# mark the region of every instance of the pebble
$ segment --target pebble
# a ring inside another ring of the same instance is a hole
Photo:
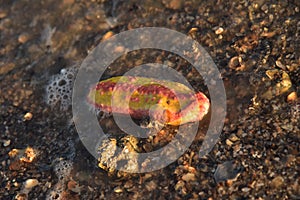
[[[296,71],[299,66],[295,63],[290,64],[292,65],[288,65],[286,66],[289,71]]]
[[[270,80],[277,79],[281,76],[281,81],[279,82],[277,82],[276,86],[271,88],[264,93],[266,94],[263,94],[263,98],[269,99],[276,95],[276,96],[281,95],[286,92],[292,87],[292,83],[288,73],[285,73],[287,72],[275,69],[273,70],[267,70],[266,73]]]
[[[19,35],[18,38],[18,42],[22,44],[26,43],[29,39],[29,35],[27,33],[23,33]]]
[[[133,183],[130,179],[130,181],[128,181],[124,184],[124,188],[128,191],[128,189],[129,189],[133,187]]]
[[[31,163],[35,158],[37,154],[37,153],[33,148],[29,147],[28,146],[25,150],[24,156],[20,158],[20,161],[27,162],[27,163]]]
[[[276,85],[276,86],[280,92],[280,94],[281,94],[289,90],[292,85],[292,83],[289,76],[286,72],[283,72],[282,75],[282,81]]]
[[[14,199],[17,200],[27,200],[28,198],[26,194],[24,194],[20,193],[22,194],[17,194]]]
[[[174,189],[178,191],[179,190],[185,186],[185,183],[183,181],[179,180],[176,184]]]
[[[28,112],[24,115],[24,121],[28,121],[32,119],[33,115],[32,113]]]
[[[226,145],[227,145],[231,147],[233,144],[233,142],[231,141],[232,140],[226,139],[225,143],[226,141]]]
[[[240,66],[241,61],[242,61],[241,57],[237,56],[235,56],[231,58],[228,64],[229,68],[234,69],[235,69]]]
[[[35,158],[37,154],[36,149],[35,151],[32,147],[28,147],[25,149],[13,149],[8,153],[9,157],[14,158],[16,158],[17,156],[18,160],[17,161],[25,162],[27,163],[31,163]]]
[[[111,31],[110,31],[105,34],[103,36],[101,41],[104,41],[108,39],[114,35],[115,34]]]
[[[188,174],[184,174],[182,177],[182,181],[183,180],[187,182],[194,181],[196,180],[195,174],[191,173],[186,173]]]
[[[11,141],[12,140],[6,140],[3,142],[3,146],[6,147],[10,145]]]
[[[273,159],[278,162],[280,161],[280,158],[276,157]]]
[[[117,193],[122,193],[123,191],[123,189],[118,186],[114,188],[114,192]]]
[[[270,80],[272,80],[277,76],[279,75],[279,70],[275,69],[271,70],[267,70],[266,73],[267,77],[268,76]]]
[[[270,38],[274,36],[275,34],[276,36],[276,32],[274,31],[272,32],[264,32],[260,35],[263,37]]]
[[[287,101],[291,102],[292,101],[296,101],[298,97],[297,98],[297,94],[294,90],[294,92],[291,92],[287,97]]]
[[[188,33],[188,34],[192,34],[197,32],[198,31],[199,31],[197,27],[194,27],[190,29]]]
[[[223,33],[224,31],[225,30],[221,27],[220,27],[215,30],[215,34],[219,35]]]
[[[231,134],[229,137],[229,140],[233,142],[239,141],[240,140],[235,134]]]
[[[145,186],[148,191],[154,191],[155,189],[156,187],[157,189],[157,185],[153,180],[151,181],[146,183]]]
[[[241,171],[241,167],[240,167],[235,164],[234,165],[234,161],[227,161],[218,165],[216,170],[214,174],[214,178],[217,183],[220,182],[235,179],[239,175]]]
[[[280,69],[286,70],[286,67],[282,64],[280,60],[276,60],[276,62],[275,62],[277,67],[282,68]]]
[[[13,158],[17,156],[19,154],[19,150],[17,149],[13,149],[8,153],[9,157]]]
[[[243,190],[241,191],[245,192],[249,192],[251,189],[247,187],[241,189]]]
[[[26,189],[30,189],[38,185],[39,183],[40,182],[36,179],[27,179],[24,184],[24,188]]]
[[[283,185],[284,181],[284,178],[282,176],[278,176],[276,177],[272,180],[270,185],[272,185],[270,186],[276,189],[279,188]]]

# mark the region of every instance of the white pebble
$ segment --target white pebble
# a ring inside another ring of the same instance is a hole
[[[3,146],[6,147],[10,145],[11,141],[12,140],[6,140],[3,142]]]
[[[215,33],[218,35],[222,34],[224,31],[225,30],[221,27],[217,28],[219,29],[216,29]]]
[[[24,188],[26,189],[30,189],[38,185],[39,183],[40,182],[36,179],[27,179],[24,184]]]

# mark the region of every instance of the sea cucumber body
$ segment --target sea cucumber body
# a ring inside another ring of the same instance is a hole
[[[115,77],[105,80],[99,82],[90,89],[87,99],[88,102],[97,108],[108,113],[113,112],[121,114],[130,114],[133,118],[140,119],[149,115],[153,119],[169,125],[174,125],[176,126],[182,124],[201,120],[208,111],[209,107],[209,100],[203,93],[199,92],[195,94],[193,91],[183,84],[175,82],[143,77],[119,76],[120,77]]]

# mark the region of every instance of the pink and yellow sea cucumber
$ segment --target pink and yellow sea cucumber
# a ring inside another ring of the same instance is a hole
[[[178,126],[178,125],[190,122],[200,121],[208,112],[210,104],[208,98],[203,93],[199,92],[195,94],[193,91],[183,84],[176,82],[155,79],[143,77],[123,76],[119,76],[98,82],[90,90],[87,99],[88,102],[97,108],[105,112],[109,113],[113,112],[121,114],[130,114],[132,118],[140,119],[150,115],[155,120],[156,120],[168,125]],[[112,103],[112,97],[114,97],[113,104]],[[127,102],[128,106],[123,105]]]

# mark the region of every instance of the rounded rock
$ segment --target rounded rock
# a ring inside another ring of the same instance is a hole
[[[24,188],[26,189],[30,189],[38,185],[39,183],[40,182],[36,179],[27,179],[24,184]]]
[[[32,119],[33,115],[32,113],[28,112],[24,115],[24,121],[28,121]]]

